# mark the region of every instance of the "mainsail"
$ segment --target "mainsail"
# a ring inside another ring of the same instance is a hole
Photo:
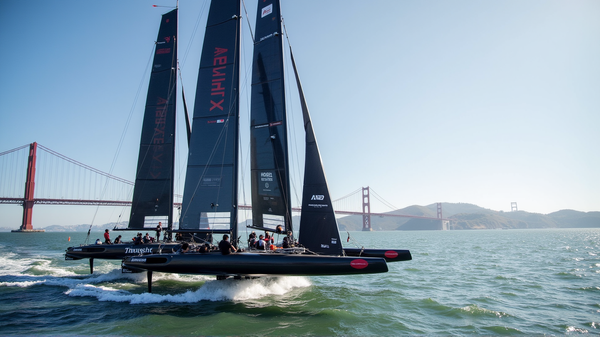
[[[253,227],[274,231],[279,225],[286,231],[292,229],[288,161],[288,149],[284,87],[283,64],[283,46],[280,13],[280,5],[278,0],[268,0],[259,3],[255,32],[256,40],[254,46],[251,98],[251,172]]]
[[[191,139],[189,148],[187,170],[179,230],[189,232],[200,233],[231,232],[233,243],[237,234],[237,197],[239,108],[238,104],[239,98],[240,6],[240,0],[218,0],[211,3],[202,52],[196,92]]]
[[[177,25],[178,13],[176,9],[163,15],[156,43],[153,65],[150,78],[141,136],[140,147],[130,218],[128,228],[132,229],[153,228],[161,221],[172,227],[173,203],[174,149],[175,143],[176,81],[177,55]]]

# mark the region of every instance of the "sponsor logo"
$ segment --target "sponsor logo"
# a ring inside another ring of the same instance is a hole
[[[326,208],[329,206],[326,204],[309,204],[306,206],[310,207],[317,208]]]
[[[390,258],[396,258],[399,254],[395,251],[387,251],[384,253],[385,257]]]
[[[311,200],[317,200],[321,201],[324,200],[324,195],[312,195]]]
[[[226,79],[226,66],[228,58],[226,54],[228,51],[228,49],[220,48],[216,47],[214,52],[213,65],[218,67],[213,68],[212,72],[211,91],[211,96],[217,96],[223,99],[217,100],[219,98],[214,98],[209,101],[212,105],[209,110],[210,111],[217,109],[224,111],[222,104],[224,103],[225,92],[225,88],[223,85]]]
[[[261,172],[260,174],[260,178],[261,182],[273,182],[274,180],[273,176],[273,172]],[[267,185],[266,187],[268,187]]]
[[[204,186],[220,186],[221,181],[221,177],[215,176],[213,177],[204,177],[201,181],[201,185]]]
[[[269,4],[268,6],[262,8],[261,13],[261,18],[263,18],[268,15],[272,14],[273,10],[273,4]]]
[[[368,266],[368,262],[366,260],[362,259],[356,259],[352,261],[351,260],[350,265],[351,267],[357,269],[363,269],[367,267]]]
[[[276,121],[278,122],[273,122],[268,125],[270,126],[276,126],[284,124],[281,122],[283,121]]]
[[[170,54],[171,52],[171,48],[161,48],[156,50],[156,54]]]
[[[331,240],[331,244],[335,244],[333,245],[337,244],[337,238],[332,238]]]
[[[134,262],[146,262],[146,258],[131,258],[131,260],[129,261]]]
[[[126,249],[125,247],[125,253],[128,254],[150,254],[153,252],[152,248],[148,247],[140,248],[131,248],[127,247]]]
[[[275,32],[273,33],[272,33],[268,35],[261,37],[259,41],[261,42],[265,40],[274,36],[277,36],[278,34],[279,33]]]
[[[330,248],[330,246],[325,244],[321,244],[321,248],[328,249]]]
[[[218,123],[216,124],[224,123],[225,121],[225,119],[220,119],[216,120],[211,120],[206,123],[211,124]]]
[[[80,252],[83,250],[80,248],[76,248],[72,250],[75,252]]]

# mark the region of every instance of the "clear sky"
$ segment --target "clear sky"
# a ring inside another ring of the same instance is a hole
[[[600,211],[600,0],[435,1],[282,0],[282,10],[307,98],[333,199],[368,185],[397,208],[441,202],[470,202],[489,209],[509,211],[511,202],[517,202],[520,210],[545,214],[563,209]],[[175,6],[175,0],[147,1],[40,1],[4,0],[0,2],[0,30],[4,37],[0,86],[0,152],[35,141],[47,147],[100,170],[109,171],[130,112],[132,117],[112,174],[133,181],[147,82],[146,69],[156,38],[160,17],[168,8],[152,8],[152,4]],[[208,1],[180,0],[180,57],[185,92],[194,92]],[[89,207],[35,206],[33,226],[90,223],[95,208]],[[20,224],[21,207],[13,205],[0,205],[3,221],[15,228]],[[250,63],[252,47],[248,33],[248,24],[244,22],[244,65]],[[180,168],[185,166],[186,143],[181,136],[178,147]],[[246,1],[250,26],[254,27],[256,0]],[[247,145],[247,107],[242,105],[243,142]],[[100,221],[115,221],[115,211],[103,210],[107,215]],[[242,101],[249,100],[249,86],[242,86]],[[292,107],[289,112],[299,115],[300,109]],[[373,206],[375,212],[390,210]]]

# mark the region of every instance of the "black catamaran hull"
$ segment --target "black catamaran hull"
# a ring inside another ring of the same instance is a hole
[[[92,258],[121,260],[126,257],[144,254],[156,254],[161,251],[168,254],[173,252],[181,246],[181,244],[175,243],[153,243],[149,244],[142,244],[138,245],[130,244],[114,244],[110,245],[106,244],[98,245],[87,245],[71,247],[67,248],[65,255],[65,260],[78,260],[86,258]]]
[[[161,272],[225,276],[257,276],[280,275],[307,276],[336,275],[375,273],[388,272],[388,266],[383,258],[359,258],[336,256],[327,256],[296,254],[258,253],[240,253],[225,255],[218,253],[210,253],[208,254],[192,254],[172,255],[168,254],[127,257],[122,264],[124,271],[140,272],[144,270]]]
[[[412,260],[412,256],[409,250],[389,249],[372,249],[350,248],[344,248],[345,255],[355,257],[375,257],[384,258],[386,262],[392,262],[405,261]]]

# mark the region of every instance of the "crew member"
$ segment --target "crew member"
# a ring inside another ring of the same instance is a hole
[[[184,254],[188,252],[189,252],[189,244],[186,242],[185,241],[177,252],[180,254]]]
[[[232,252],[231,251],[235,252],[238,250],[228,241],[229,237],[226,233],[224,236],[223,234],[223,239],[219,244],[219,248],[221,252],[222,255],[228,255]]]
[[[105,244],[112,244],[111,240],[110,239],[109,230],[107,229],[105,229],[104,237],[105,241]]]
[[[256,244],[256,248],[260,250],[265,250],[266,248],[266,243],[264,239],[264,237],[261,233],[261,235],[259,235],[259,239]]]
[[[160,242],[160,235],[162,231],[162,224],[163,223],[159,222],[156,229],[156,241],[159,242]]]
[[[254,247],[256,243],[256,235],[255,231],[251,231],[253,232],[249,235],[248,243],[249,247]]]

